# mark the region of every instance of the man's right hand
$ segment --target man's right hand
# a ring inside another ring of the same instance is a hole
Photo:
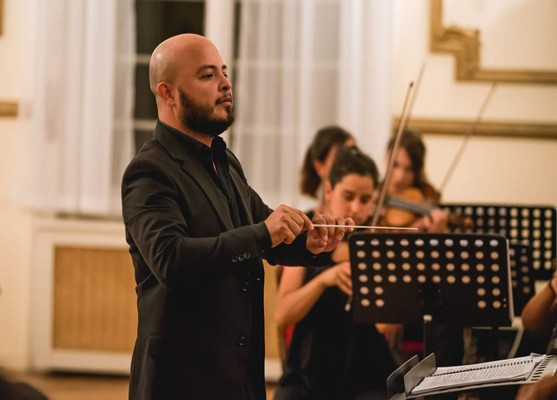
[[[306,214],[300,210],[283,204],[281,205],[272,212],[265,221],[264,221],[270,234],[273,248],[282,243],[291,244],[302,231],[313,229],[313,224]]]

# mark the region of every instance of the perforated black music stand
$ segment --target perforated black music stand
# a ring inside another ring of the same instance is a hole
[[[430,321],[459,327],[482,326],[511,326],[513,312],[510,278],[508,241],[503,236],[478,234],[355,233],[349,239],[353,286],[352,308],[354,323],[411,323],[423,320],[425,330]],[[428,354],[427,341],[424,345],[424,353]],[[424,330],[424,340],[429,336]]]
[[[515,316],[520,316],[525,305],[535,293],[535,279],[532,278],[532,249],[530,246],[513,243],[510,243],[511,282],[512,283],[513,303]]]
[[[454,214],[461,216],[463,220],[468,220],[471,224],[457,225],[451,225],[450,230],[455,233],[477,233],[496,234],[506,237],[511,243],[532,246],[532,271],[530,278],[537,280],[548,280],[555,269],[556,259],[556,210],[554,206],[544,205],[529,205],[479,204],[453,203],[442,204],[441,208],[447,208]]]

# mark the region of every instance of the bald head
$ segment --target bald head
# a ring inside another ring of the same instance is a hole
[[[150,88],[156,98],[158,117],[159,121],[197,138],[205,138],[209,144],[211,138],[218,135],[228,128],[234,120],[232,97],[232,88],[228,75],[228,70],[222,59],[221,54],[213,43],[205,37],[194,34],[182,34],[170,38],[164,41],[154,50],[150,60],[149,72]]]
[[[179,69],[198,49],[208,46],[215,48],[214,44],[208,39],[202,36],[195,34],[181,34],[167,39],[158,45],[151,55],[149,69],[150,88],[154,95],[157,96],[157,85],[162,82],[174,83]]]

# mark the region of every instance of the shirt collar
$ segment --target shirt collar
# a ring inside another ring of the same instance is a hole
[[[178,140],[185,144],[188,148],[192,149],[194,154],[199,157],[205,157],[208,155],[213,156],[213,153],[218,154],[222,154],[226,152],[226,144],[222,137],[218,136],[213,138],[211,145],[211,147],[209,147],[203,143],[181,131],[174,128],[166,124],[159,120],[160,124],[169,131],[178,137]]]

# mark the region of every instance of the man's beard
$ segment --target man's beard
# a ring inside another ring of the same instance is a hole
[[[200,133],[206,134],[213,137],[219,136],[223,132],[234,122],[234,114],[232,104],[228,109],[228,118],[223,120],[212,117],[214,107],[204,107],[197,104],[180,89],[179,90],[180,101],[183,109],[183,111],[180,117],[181,124],[185,127]]]

